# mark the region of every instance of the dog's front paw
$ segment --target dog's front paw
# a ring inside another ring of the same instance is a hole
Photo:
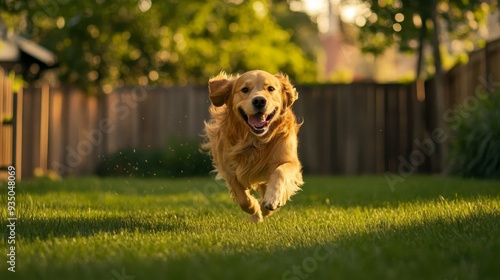
[[[266,209],[270,211],[274,211],[280,208],[281,206],[281,204],[279,203],[269,203],[265,204],[265,202],[263,205]]]
[[[270,211],[274,211],[284,205],[284,204],[281,193],[279,192],[271,192],[268,190],[265,195],[261,203],[261,205]]]

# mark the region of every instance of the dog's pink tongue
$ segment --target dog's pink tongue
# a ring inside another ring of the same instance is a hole
[[[258,128],[263,127],[266,125],[266,119],[264,114],[258,113],[259,114],[252,115],[248,117],[248,120],[249,124],[253,126]]]

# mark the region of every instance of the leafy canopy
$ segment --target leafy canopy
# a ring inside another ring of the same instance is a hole
[[[80,1],[58,0],[40,0],[29,2],[11,0],[1,4],[0,8],[12,15],[24,18],[17,24],[28,36],[56,53],[60,62],[60,78],[62,82],[80,85],[85,88],[94,87],[103,89],[106,93],[116,86],[128,85],[206,83],[207,79],[222,70],[229,72],[241,72],[257,68],[273,72],[286,72],[297,82],[313,81],[316,77],[314,59],[291,41],[293,33],[280,26],[271,12],[271,2],[256,0],[247,1],[235,0],[181,1],[121,0],[117,1],[103,0]]]
[[[401,50],[410,51],[416,48],[422,28],[433,30],[431,19],[434,9],[436,9],[438,18],[444,27],[450,40],[458,39],[457,44],[466,43],[465,50],[471,50],[475,44],[480,44],[480,30],[486,28],[487,16],[492,8],[496,8],[496,1],[468,0],[424,0],[420,1],[408,0],[363,0],[371,11],[364,20],[360,21],[362,26],[359,38],[361,46],[364,51],[379,54],[392,45],[398,44]],[[425,40],[432,40],[431,33],[425,32]]]

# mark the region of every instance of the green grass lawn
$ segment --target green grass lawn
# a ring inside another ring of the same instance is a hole
[[[16,186],[17,217],[16,232],[16,273],[7,271],[8,236],[7,221],[7,185],[1,184],[1,215],[2,225],[0,279],[101,279],[105,280],[176,279],[378,279],[498,279],[500,275],[500,181],[483,181],[436,177],[411,177],[391,190],[383,176],[377,177],[306,177],[303,189],[282,209],[261,224],[250,224],[248,218],[230,198],[223,184],[208,178],[170,180],[118,178],[109,179],[93,178],[68,179],[59,183],[43,180],[24,181]]]

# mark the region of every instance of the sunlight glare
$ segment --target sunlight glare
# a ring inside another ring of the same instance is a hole
[[[146,12],[150,9],[152,5],[152,1],[150,0],[140,0],[138,4],[138,6],[141,11],[142,12]]]
[[[325,10],[327,6],[324,0],[304,0],[305,4],[305,9],[308,13],[312,14],[316,14],[321,12],[321,11]]]

